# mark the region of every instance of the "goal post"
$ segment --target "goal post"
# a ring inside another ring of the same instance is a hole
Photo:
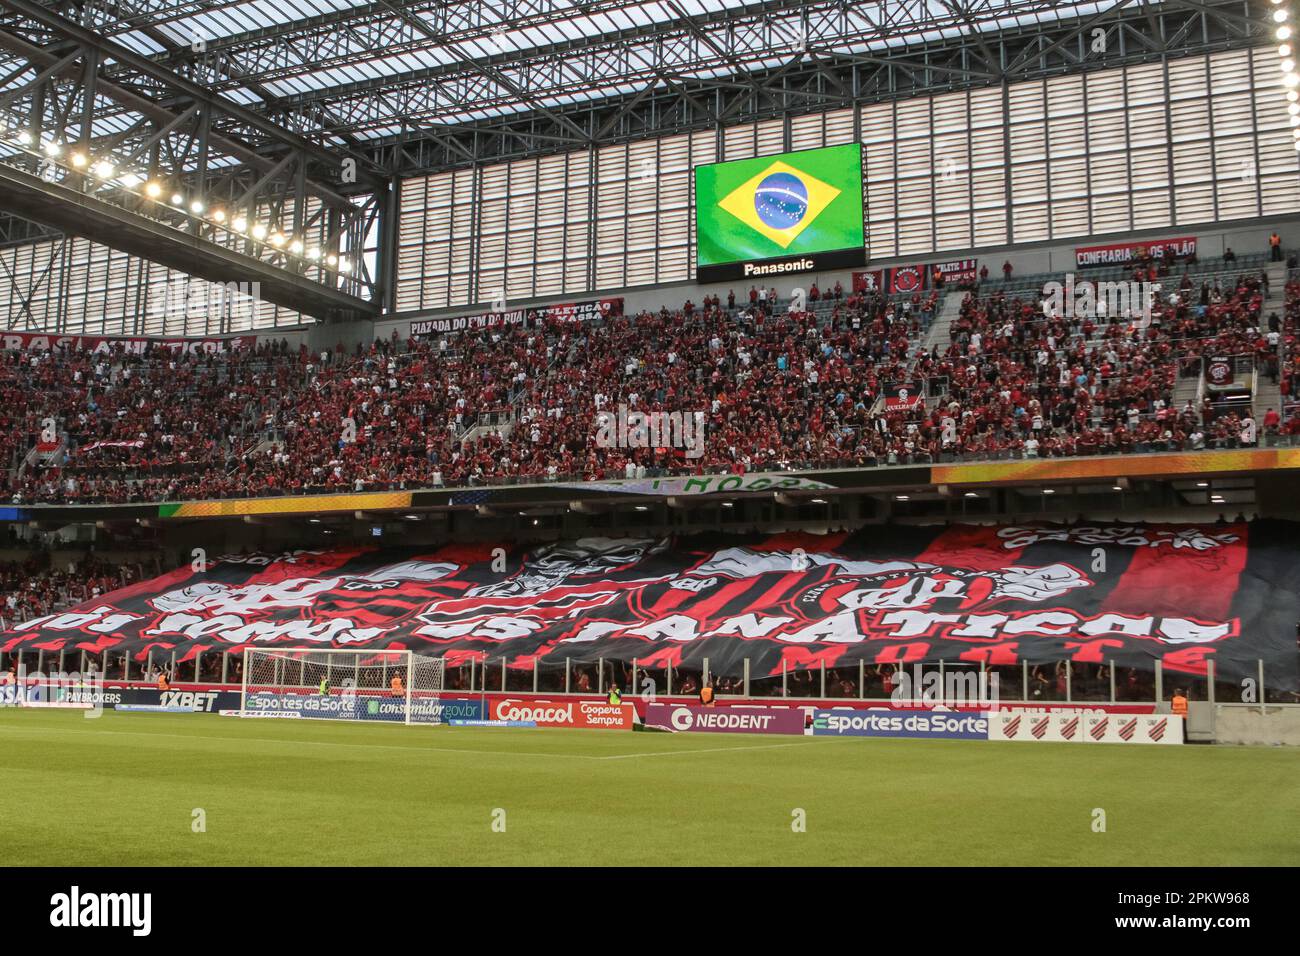
[[[357,720],[436,724],[442,722],[443,659],[403,650],[324,649],[312,648],[248,648],[244,655],[239,713],[242,717],[281,714],[322,719]]]

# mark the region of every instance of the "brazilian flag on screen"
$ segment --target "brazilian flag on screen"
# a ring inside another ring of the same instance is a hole
[[[698,266],[703,266],[857,248],[864,245],[861,156],[861,147],[857,143],[695,167]]]

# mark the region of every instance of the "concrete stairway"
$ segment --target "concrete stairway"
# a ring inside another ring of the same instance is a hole
[[[1287,271],[1285,262],[1270,262],[1266,270],[1269,284],[1269,293],[1261,308],[1260,322],[1263,329],[1267,329],[1269,316],[1275,314],[1282,320],[1285,315],[1285,290]],[[1282,398],[1279,384],[1275,384],[1262,368],[1257,374],[1255,393],[1252,411],[1257,421],[1261,423],[1265,413],[1270,408],[1281,413],[1282,409]],[[1284,343],[1279,346],[1279,366],[1283,363],[1285,358],[1281,351],[1284,347]]]

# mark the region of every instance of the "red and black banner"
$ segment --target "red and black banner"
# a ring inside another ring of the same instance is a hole
[[[1195,255],[1197,250],[1197,237],[1178,238],[1127,242],[1075,248],[1076,268],[1082,268],[1125,265],[1148,258],[1171,260]]]
[[[922,397],[920,387],[915,383],[899,383],[888,386],[885,391],[884,406],[886,411],[908,411],[917,407],[921,402]]]
[[[975,282],[977,277],[978,262],[977,258],[964,258],[958,260],[936,263],[932,268],[942,275],[945,283],[955,285],[971,284]]]
[[[887,290],[889,294],[920,292],[928,287],[929,268],[925,265],[906,266],[894,267],[887,270]]]
[[[623,315],[623,297],[613,297],[578,302],[543,305],[526,308],[505,309],[455,317],[424,319],[410,322],[409,335],[416,336],[516,325],[530,324],[548,320],[580,322]]]
[[[362,549],[228,557],[199,573],[187,567],[0,633],[0,650],[128,652],[142,660],[153,647],[189,660],[198,650],[258,646],[407,648],[457,661],[486,656],[525,670],[541,662],[620,660],[651,667],[703,665],[720,676],[740,676],[747,657],[754,677],[824,665],[958,661],[1005,665],[1063,660],[1151,669],[1158,659],[1168,672],[1203,675],[1212,660],[1221,679],[1257,678],[1262,660],[1270,687],[1296,691],[1300,574],[1300,529],[1288,522],[1259,521],[1247,524],[872,528],[850,535],[700,536],[674,540],[588,538],[509,554],[503,566],[492,545],[450,545],[427,552]]]
[[[852,276],[852,289],[853,293],[876,292],[883,292],[884,282],[884,270],[880,269],[875,270],[853,271]]]
[[[34,332],[7,331],[0,334],[0,349],[11,351],[43,352],[64,350],[103,353],[121,350],[138,355],[154,350],[167,350],[185,354],[222,352],[255,347],[257,339],[256,335],[250,335],[204,338],[165,338],[62,335]]]

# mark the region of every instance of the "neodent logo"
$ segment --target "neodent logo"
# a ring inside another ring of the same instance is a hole
[[[682,706],[671,713],[670,722],[675,730],[684,731],[694,727],[701,730],[710,729],[722,730],[727,729],[736,729],[767,730],[773,719],[773,715],[763,714],[732,712],[722,710],[711,712],[694,712]]]
[[[149,936],[151,929],[151,893],[82,893],[75,884],[68,893],[56,893],[51,898],[50,926],[64,928],[95,927],[130,927],[136,937]]]

